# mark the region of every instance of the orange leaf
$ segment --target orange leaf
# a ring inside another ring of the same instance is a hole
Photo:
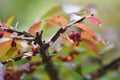
[[[10,40],[8,41],[7,41],[0,43],[0,54],[4,53],[8,50],[9,50],[11,46],[10,43],[11,45],[11,40]]]
[[[12,40],[10,40],[0,43],[0,59],[3,61],[5,61],[13,57],[16,57],[17,56],[17,52],[20,47],[21,49],[21,43],[20,45],[21,40],[16,40],[16,42],[17,46],[15,47],[11,47]]]
[[[66,18],[63,16],[55,16],[51,18],[50,17],[47,21],[47,24],[55,26],[66,26],[68,22]]]
[[[95,52],[99,51],[98,50],[98,47],[96,46],[94,42],[91,41],[86,39],[82,39],[83,44],[84,43]]]
[[[0,43],[0,54],[4,53],[11,48],[11,44],[12,40],[10,40]],[[16,40],[16,42],[18,45],[21,41],[22,40]]]
[[[91,29],[87,26],[81,23],[77,23],[73,25],[83,30],[81,33],[81,38],[85,39],[94,40],[98,42],[100,42],[100,40],[98,38]]]
[[[39,30],[41,23],[41,21],[40,21],[36,23],[31,26],[28,31],[30,34],[34,36],[37,31]]]
[[[4,38],[8,37],[9,37],[9,39],[11,34],[6,31],[4,31],[4,33],[3,37],[6,37]]]
[[[13,15],[8,18],[10,19],[8,19],[6,24],[8,28],[10,27],[16,15],[14,13]]]

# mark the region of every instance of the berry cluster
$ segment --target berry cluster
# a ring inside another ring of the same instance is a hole
[[[80,41],[81,41],[81,33],[79,32],[71,31],[68,37],[74,42],[76,46],[78,46]]]
[[[7,70],[4,76],[4,79],[7,80],[22,80],[20,79],[23,73],[29,74],[35,71],[36,70],[36,66],[31,64],[26,64],[24,65],[19,67],[18,69],[14,70]]]
[[[62,56],[58,56],[58,60],[59,59],[62,61],[66,62],[70,62],[74,59],[74,55],[78,55],[79,53],[76,51],[74,50],[70,52],[68,57]]]

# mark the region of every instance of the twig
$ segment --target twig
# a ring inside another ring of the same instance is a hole
[[[89,74],[88,75],[91,76],[92,80],[96,78],[98,78],[103,76],[108,72],[106,71],[113,70],[117,70],[120,66],[120,58],[116,59],[109,64],[102,67],[93,72]],[[87,76],[85,77],[87,80]]]
[[[12,36],[13,39],[22,40],[30,41],[34,41],[34,38],[33,37],[29,37],[17,36]]]

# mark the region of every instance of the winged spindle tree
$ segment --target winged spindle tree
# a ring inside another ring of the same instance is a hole
[[[110,69],[118,68],[120,59],[118,59],[107,65],[103,65],[101,59],[102,59],[99,53],[100,49],[98,44],[103,45],[104,45],[104,41],[98,38],[98,36],[93,32],[91,28],[84,24],[84,21],[88,21],[92,22],[95,26],[99,26],[102,22],[93,15],[89,10],[83,10],[78,13],[73,13],[67,16],[67,17],[63,15],[56,15],[48,18],[44,20],[40,20],[35,23],[30,27],[28,31],[18,31],[17,28],[17,24],[13,27],[11,25],[15,17],[15,13],[6,21],[8,22],[1,22],[0,25],[0,60],[1,58],[0,67],[0,80],[24,80],[24,75],[29,75],[36,71],[37,71],[39,66],[44,66],[44,68],[48,75],[50,79],[51,80],[61,80],[62,78],[59,73],[61,72],[59,68],[61,68],[55,63],[61,63],[59,64],[66,63],[67,68],[71,69],[77,73],[81,75],[84,80],[98,80],[98,78],[102,76]],[[94,60],[99,63],[101,67],[95,71],[92,72],[88,74],[83,73],[82,64],[76,63],[74,62],[78,60],[79,60],[83,57],[84,57],[82,53],[86,54],[90,52],[84,52],[84,48],[83,50],[81,50],[84,44],[87,48],[85,49],[89,49],[95,54],[91,54],[95,57]],[[52,27],[53,29],[56,28],[57,30],[52,36],[50,39],[44,40],[43,38],[43,34],[46,33],[46,30],[43,30],[41,26],[47,26],[48,28],[51,26],[55,26],[57,27]],[[66,50],[68,48],[69,50],[65,52],[67,53],[62,53],[62,50]],[[20,64],[19,66],[20,62],[22,62],[21,65]],[[81,58],[76,58],[76,57],[80,57]],[[38,79],[32,78],[36,80]]]

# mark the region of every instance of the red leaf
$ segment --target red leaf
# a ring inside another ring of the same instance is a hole
[[[94,42],[91,41],[86,39],[82,39],[83,42],[90,48],[95,52],[99,51],[98,50],[98,47],[96,46]]]
[[[55,26],[66,26],[68,22],[66,18],[63,16],[55,16],[51,18],[50,17],[47,21],[47,24]]]
[[[92,16],[88,17],[87,19],[97,26],[99,26],[101,23],[102,22],[98,19]]]
[[[41,21],[40,21],[36,23],[31,26],[28,31],[30,34],[34,36],[37,30],[38,31],[39,30],[41,23]]]

